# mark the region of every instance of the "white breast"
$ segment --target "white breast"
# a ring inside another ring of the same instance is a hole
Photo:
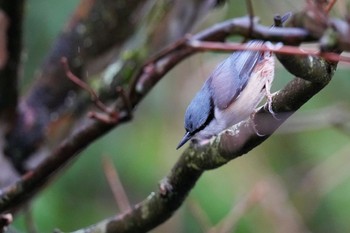
[[[266,87],[270,87],[274,77],[274,58],[270,52],[266,52],[262,61],[258,63],[254,69],[250,78],[247,84],[235,101],[230,105],[223,111],[215,108],[215,118],[208,126],[194,136],[199,140],[203,139],[207,139],[236,124],[246,119],[253,113],[255,109],[269,90],[266,90]]]

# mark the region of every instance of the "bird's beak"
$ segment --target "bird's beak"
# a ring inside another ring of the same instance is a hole
[[[188,132],[186,132],[186,133],[178,145],[176,149],[176,150],[183,146],[186,142],[192,138],[192,135]]]

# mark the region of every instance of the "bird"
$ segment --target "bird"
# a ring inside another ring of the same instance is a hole
[[[272,96],[270,90],[272,82],[274,78],[274,70],[275,64],[272,52],[268,51],[253,51],[248,49],[255,48],[259,48],[264,45],[271,46],[271,43],[260,40],[252,40],[247,43],[247,50],[235,52],[218,65],[192,100],[186,110],[184,120],[184,124],[186,132],[180,141],[176,149],[178,149],[191,139],[198,142],[204,142],[228,128],[246,119],[254,113],[256,108],[263,98],[267,98],[269,112],[274,116],[272,105]],[[275,15],[275,22],[281,25],[287,21],[291,16],[292,12],[287,12],[283,16]],[[271,28],[276,26],[272,24]]]
[[[266,43],[271,43],[258,40],[252,40],[247,43],[248,50],[240,51],[235,52],[218,65],[192,100],[186,110],[184,120],[184,124],[186,132],[176,149],[178,149],[191,139],[198,142],[205,141],[218,134],[224,130],[246,119],[253,113],[260,102],[266,96],[269,102],[269,109],[272,113],[270,88],[274,77],[274,59],[271,52],[267,51],[251,51],[250,48],[259,48]]]

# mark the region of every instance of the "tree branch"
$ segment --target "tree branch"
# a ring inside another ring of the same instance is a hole
[[[343,62],[350,63],[350,56],[344,56],[337,54],[339,53],[331,52],[320,52],[319,50],[302,48],[294,46],[290,46],[279,44],[274,45],[270,44],[265,44],[252,48],[245,45],[247,44],[235,43],[225,43],[215,42],[197,41],[193,41],[191,40],[187,42],[187,46],[191,47],[199,51],[218,51],[225,52],[230,51],[228,52],[239,50],[262,51],[269,51],[275,54],[280,54],[291,55],[290,58],[295,60],[295,55],[298,55],[306,57],[309,56],[314,56],[321,57],[328,61],[337,62]]]

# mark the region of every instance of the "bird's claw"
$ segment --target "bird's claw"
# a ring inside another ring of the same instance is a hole
[[[256,127],[255,120],[255,116],[257,112],[256,111],[255,109],[254,112],[253,111],[250,115],[250,118],[252,122],[252,128],[256,135],[260,137],[264,137],[265,135],[258,132],[257,128]]]

